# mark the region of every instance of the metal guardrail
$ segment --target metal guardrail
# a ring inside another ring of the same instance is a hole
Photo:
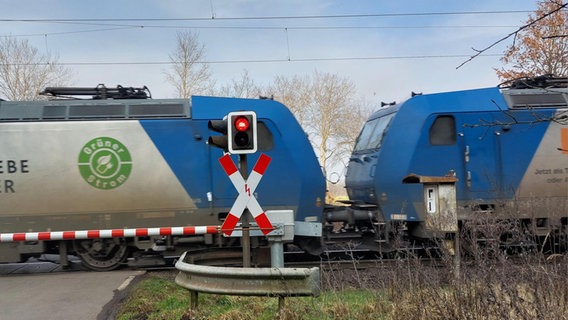
[[[219,267],[204,266],[192,264],[185,262],[186,253],[184,253],[175,265],[180,272],[175,279],[175,283],[190,290],[190,307],[193,311],[197,308],[198,292],[229,295],[279,297],[279,310],[282,306],[284,297],[309,296],[319,297],[320,291],[320,277],[319,268],[253,268]]]

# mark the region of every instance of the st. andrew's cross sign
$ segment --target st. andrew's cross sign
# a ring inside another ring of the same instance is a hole
[[[264,235],[270,233],[273,229],[272,225],[265,213],[254,196],[254,193],[259,183],[271,160],[269,156],[261,154],[250,175],[246,181],[238,170],[236,165],[232,160],[229,154],[226,154],[218,160],[232,183],[238,192],[238,196],[220,229],[228,236],[231,235],[242,214],[247,207]]]

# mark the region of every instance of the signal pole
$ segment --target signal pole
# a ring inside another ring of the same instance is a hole
[[[242,236],[243,260],[243,268],[251,268],[251,259],[250,236],[250,227],[249,210],[245,209],[241,218]],[[239,170],[245,181],[248,179],[248,163],[247,154],[239,154]]]
[[[257,152],[258,147],[257,132],[257,122],[256,113],[252,111],[235,111],[230,113],[221,120],[209,120],[208,125],[209,129],[222,134],[222,135],[209,136],[208,143],[212,146],[223,149],[226,153],[239,155],[239,172],[245,182],[244,186],[245,190],[237,190],[240,192],[248,192],[249,200],[251,195],[246,182],[248,178],[248,171],[247,154]],[[240,216],[242,231],[243,263],[243,267],[248,268],[251,266],[250,224],[251,212],[246,207],[242,213],[236,213]],[[258,212],[257,214],[262,213],[263,223],[270,225],[269,221],[264,221],[267,219],[263,212]],[[234,217],[232,222],[236,223],[240,217]],[[267,233],[264,229],[263,233]]]

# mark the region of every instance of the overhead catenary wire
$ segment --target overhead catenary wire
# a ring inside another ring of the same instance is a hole
[[[219,64],[244,63],[271,63],[294,62],[341,61],[374,60],[423,59],[445,59],[464,58],[470,56],[457,54],[453,55],[423,55],[401,56],[367,56],[299,58],[291,58],[288,34],[289,30],[323,30],[358,29],[394,29],[477,28],[508,28],[512,26],[497,25],[493,26],[487,25],[446,25],[429,25],[369,26],[358,26],[354,25],[348,26],[270,26],[193,26],[177,25],[133,24],[139,22],[156,22],[219,21],[277,20],[292,20],[335,19],[382,17],[406,17],[448,15],[523,14],[532,11],[518,10],[508,10],[504,11],[478,11],[456,12],[425,12],[391,13],[351,14],[329,15],[280,16],[232,17],[218,17],[212,10],[212,16],[207,18],[198,17],[194,18],[84,18],[62,19],[47,18],[43,19],[0,19],[0,23],[21,22],[28,23],[42,23],[88,25],[101,26],[105,28],[59,32],[45,32],[18,36],[44,36],[47,42],[47,36],[63,35],[75,33],[100,32],[134,29],[155,28],[221,29],[249,30],[284,30],[286,36],[287,50],[287,59],[258,59],[220,60],[202,61],[196,63]],[[130,62],[116,61],[98,62],[58,62],[57,65],[72,66],[105,65],[173,65],[172,61],[146,61]],[[501,56],[499,55],[483,55],[487,56]]]
[[[398,13],[381,13],[359,14],[318,15],[288,16],[261,16],[239,17],[221,17],[217,16],[207,17],[168,18],[38,18],[34,19],[12,18],[1,18],[0,22],[52,22],[59,23],[96,22],[130,22],[153,21],[201,21],[214,20],[218,21],[227,20],[289,20],[296,19],[300,20],[313,19],[328,19],[351,18],[386,17],[428,16],[449,15],[476,15],[499,14],[511,14],[528,13],[532,11],[520,10],[504,10],[500,11],[464,11],[442,12],[420,12]]]
[[[455,55],[423,55],[401,56],[347,57],[310,58],[287,58],[277,59],[223,60],[218,60],[196,61],[195,64],[236,64],[259,63],[274,63],[297,62],[312,62],[335,61],[350,61],[373,60],[396,60],[419,59],[448,59],[468,57],[470,55],[462,54],[457,54]],[[89,66],[112,65],[171,65],[182,62],[162,61],[107,61],[105,62],[102,61],[98,62],[63,62],[51,63],[52,65],[71,66]],[[47,65],[44,63],[0,63],[0,66],[10,65],[15,66],[40,65]],[[483,57],[498,57],[502,54],[487,54]]]
[[[469,59],[465,61],[455,68],[458,69],[498,44],[504,41],[512,36],[517,36],[519,32],[533,25],[549,16],[562,10],[568,7],[568,2],[563,4],[562,4],[557,8],[545,14],[531,22],[524,25],[520,27],[516,30],[496,41],[491,44],[483,49],[479,50],[472,48],[477,54],[471,55]]]
[[[195,26],[181,25],[174,25],[170,26],[162,25],[125,25],[103,24],[96,24],[99,26],[108,26],[108,28],[102,28],[54,32],[31,33],[25,34],[8,34],[0,35],[0,37],[25,37],[66,35],[95,32],[100,32],[137,29],[198,29],[241,30],[284,30],[285,32],[289,30],[355,30],[360,29],[364,30],[375,29],[379,30],[384,29],[384,30],[427,29],[457,29],[508,28],[519,27],[514,25],[431,25],[377,26],[287,26],[207,26],[199,25]]]
[[[239,21],[246,20],[285,20],[328,19],[355,18],[384,17],[403,17],[449,15],[515,14],[530,12],[524,10],[508,11],[481,11],[459,12],[425,12],[395,13],[354,14],[334,15],[279,16],[235,17],[216,17],[212,10],[212,16],[207,18],[200,17],[188,18],[76,18],[70,19],[48,18],[27,19],[9,18],[4,18],[0,19],[0,23],[38,23],[61,24],[84,25],[124,28],[156,28],[223,29],[246,30],[311,30],[358,29],[414,29],[459,28],[504,28],[512,26],[494,25],[479,25],[463,26],[458,25],[452,26],[436,26],[420,25],[410,26],[406,25],[402,26],[291,26],[287,25],[279,26],[214,26],[170,25],[134,24],[118,23],[121,22],[177,22],[200,21],[229,21],[234,20]],[[26,34],[16,35],[19,36],[32,36],[57,35],[88,32],[113,31],[118,29],[95,29],[93,30],[82,30],[76,31]]]

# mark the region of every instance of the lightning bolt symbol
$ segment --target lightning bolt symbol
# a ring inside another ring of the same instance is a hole
[[[245,187],[245,193],[247,193],[250,198],[251,195],[250,190],[250,186],[249,188],[248,184],[245,184],[244,189]]]

